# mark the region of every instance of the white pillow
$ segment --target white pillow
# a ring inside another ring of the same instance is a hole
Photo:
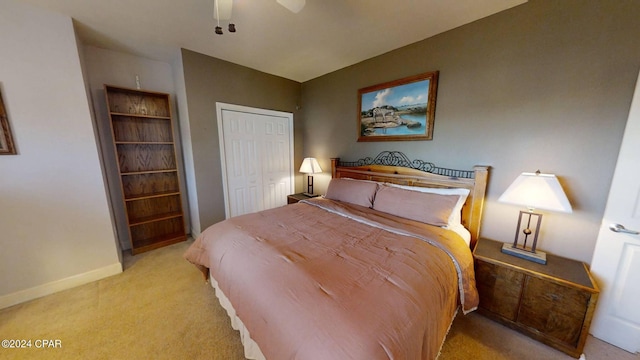
[[[448,220],[448,224],[444,228],[450,228],[453,226],[459,225],[462,223],[461,218],[461,211],[464,204],[470,192],[470,189],[460,188],[436,188],[412,186],[403,185],[387,183],[385,184],[387,185],[404,189],[413,191],[438,194],[445,195],[459,195],[458,201],[454,207],[450,216]]]

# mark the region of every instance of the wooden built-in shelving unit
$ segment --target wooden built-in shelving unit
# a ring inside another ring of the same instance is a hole
[[[181,195],[171,114],[170,99],[168,94],[130,89],[105,85],[105,91],[113,140],[129,233],[132,253],[135,254],[182,241],[186,239]]]

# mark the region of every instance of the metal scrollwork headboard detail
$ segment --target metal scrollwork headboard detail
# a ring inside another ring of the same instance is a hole
[[[410,160],[404,153],[397,151],[383,151],[374,158],[368,157],[351,162],[345,161],[340,161],[340,166],[351,167],[373,165],[379,165],[405,167],[444,176],[455,178],[474,178],[474,171],[460,170],[436,167],[433,163],[421,160]]]

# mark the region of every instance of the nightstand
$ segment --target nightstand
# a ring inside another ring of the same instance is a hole
[[[299,201],[309,199],[314,197],[316,196],[308,196],[303,193],[295,193],[297,194],[292,194],[287,196],[287,204],[291,204],[299,202]]]
[[[502,242],[485,239],[480,239],[474,251],[476,279],[476,283],[480,298],[478,312],[513,329],[577,358],[582,354],[598,296],[599,290],[585,263],[548,254],[546,266],[512,256],[501,252]]]

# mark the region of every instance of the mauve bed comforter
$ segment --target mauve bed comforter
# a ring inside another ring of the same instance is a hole
[[[321,198],[317,198],[295,204],[229,219],[208,227],[186,252],[185,257],[194,264],[208,268],[266,358],[271,359],[435,359],[438,354],[460,301],[465,313],[475,309],[478,301],[473,270],[473,259],[467,244],[453,232],[378,212],[370,209]]]

